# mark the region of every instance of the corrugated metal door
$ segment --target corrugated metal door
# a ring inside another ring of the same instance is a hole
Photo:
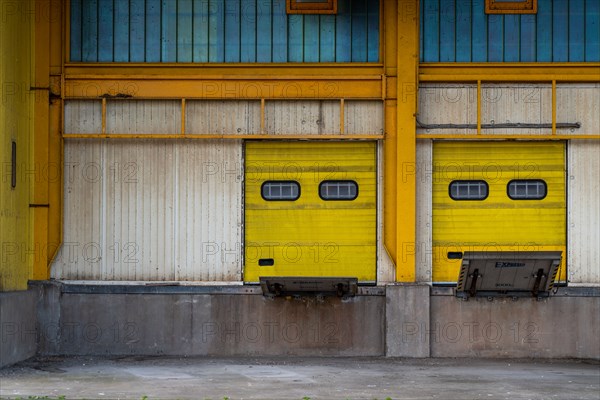
[[[256,282],[263,276],[355,277],[364,282],[375,282],[376,275],[376,142],[284,142],[250,141],[245,144],[245,259],[244,282]]]
[[[564,281],[566,274],[566,232],[565,151],[563,142],[438,142],[434,143],[433,158],[433,282],[456,282],[460,265],[460,253],[466,251],[527,251],[560,250],[563,254],[560,279]]]

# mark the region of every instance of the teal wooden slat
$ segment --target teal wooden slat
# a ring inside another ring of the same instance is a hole
[[[192,62],[192,41],[193,37],[192,32],[192,21],[193,5],[192,0],[177,0],[178,3],[177,8],[177,62]]]
[[[257,13],[256,0],[242,0],[241,3],[241,53],[240,62],[256,62],[256,54],[257,44],[256,40],[257,24],[256,25],[257,17]]]
[[[289,14],[288,17],[288,62],[303,62],[303,15],[295,14]]]
[[[97,0],[87,0],[82,5],[82,61],[87,62],[93,62],[97,61],[98,55],[98,5]]]
[[[553,55],[552,60],[554,62],[567,62],[569,57],[568,53],[569,47],[569,38],[568,34],[569,30],[568,5],[568,1],[563,0],[559,0],[553,2],[553,8],[552,31],[553,35],[552,46]]]
[[[129,44],[130,62],[145,62],[145,0],[130,0],[130,22],[129,31],[130,37]]]
[[[145,5],[145,62],[160,62],[161,58],[161,0],[146,0]]]
[[[568,32],[569,48],[568,58],[570,62],[583,62],[585,59],[585,28],[584,5],[584,0],[569,0],[569,30]]]
[[[350,62],[352,58],[351,38],[352,32],[351,7],[350,0],[338,0],[338,13],[336,17],[336,62]]]
[[[600,1],[596,0],[586,0],[585,5],[585,62],[600,62]]]
[[[440,0],[423,0],[425,14],[423,19],[424,27],[424,62],[440,62]]]
[[[113,24],[114,7],[113,0],[99,0],[98,7],[98,62],[113,62],[113,38],[114,22]]]
[[[320,31],[319,20],[319,15],[304,15],[304,47],[303,51],[304,55],[303,60],[305,62],[319,62],[319,35]]]
[[[224,62],[224,9],[222,0],[209,0],[209,62]]]
[[[352,0],[351,6],[352,10],[352,59],[351,57],[352,62],[365,62],[367,59],[367,7],[366,2],[369,0]]]
[[[129,62],[129,0],[118,0],[114,2],[114,62]]]
[[[177,62],[177,2],[172,0],[163,0],[162,3],[161,22],[162,26],[161,35],[161,62]]]
[[[193,62],[200,63],[204,63],[208,62],[208,38],[209,6],[207,0],[194,0],[193,7]]]
[[[81,44],[82,40],[81,33],[82,35],[81,16],[82,12],[81,7],[81,0],[71,0],[70,7],[70,61],[74,62],[78,62],[82,61],[82,57],[81,52],[82,49]]]
[[[278,63],[287,62],[288,58],[287,47],[288,49],[287,38],[287,23],[286,4],[285,0],[273,0],[272,5],[273,12],[272,23],[272,61]]]
[[[367,12],[367,62],[379,62],[379,40],[380,6],[379,1],[368,1],[367,4],[368,7]]]
[[[235,63],[240,62],[240,19],[241,5],[240,0],[227,0],[225,3],[225,62]]]
[[[484,0],[473,0],[471,9],[472,21],[472,62],[483,62],[487,61],[488,45],[487,36],[487,25],[488,27],[487,15],[483,12],[484,8]]]
[[[470,62],[472,58],[471,55],[471,31],[472,25],[471,4],[471,0],[456,0],[456,54],[455,61],[460,62]]]
[[[319,23],[320,29],[319,58],[320,62],[335,62],[335,15],[321,15]]]
[[[488,57],[487,61],[494,62],[503,62],[503,41],[504,37],[503,30],[504,26],[503,21],[504,15],[488,15]]]
[[[419,4],[419,13],[420,17],[419,30],[419,61],[422,62],[424,61],[424,1],[420,1]]]
[[[456,55],[455,49],[456,41],[456,5],[455,0],[444,0],[440,2],[440,62],[454,62]]]
[[[504,16],[504,53],[503,62],[518,62],[520,55],[520,15],[516,14],[508,14]]]
[[[538,0],[538,11],[536,17],[537,28],[536,59],[537,62],[548,62],[552,61],[552,19],[553,7],[552,0]]]
[[[267,63],[272,61],[272,6],[270,0],[257,0],[256,9],[257,7],[256,20],[257,18],[256,33],[256,61]]]
[[[528,14],[521,15],[520,30],[521,34],[520,41],[520,62],[536,62],[536,15]]]

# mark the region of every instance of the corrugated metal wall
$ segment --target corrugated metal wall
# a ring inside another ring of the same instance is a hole
[[[600,143],[596,141],[570,141],[568,148],[568,245],[569,282],[579,284],[600,284],[600,178],[599,174],[600,168]]]
[[[501,84],[483,83],[481,94],[481,124],[522,123],[550,124],[552,120],[552,93],[550,84],[541,83],[531,84]],[[419,88],[419,107],[418,120],[424,124],[466,124],[477,125],[477,97],[475,84],[424,83]],[[581,84],[559,83],[557,87],[557,123],[578,122],[582,125],[579,129],[569,128],[557,129],[558,133],[567,133],[597,134],[600,130],[600,122],[596,114],[600,107],[600,84]],[[531,135],[552,133],[550,128],[494,128],[485,130],[486,134],[524,134]],[[424,129],[418,126],[417,133],[476,134],[476,129],[457,128],[453,129]]]
[[[63,246],[52,267],[52,277],[59,279],[130,280],[232,281],[241,279],[242,187],[241,142],[236,140],[171,141],[167,140],[122,140],[116,141],[67,139],[65,143],[64,232]]]
[[[70,62],[187,62],[204,63],[209,62],[244,63],[265,62],[375,62],[379,60],[379,1],[367,0],[338,0],[338,15],[286,15],[286,0],[70,0]]]
[[[421,0],[421,62],[600,62],[600,3],[596,0],[538,0],[538,14],[485,15],[484,0]]]
[[[264,112],[264,133],[269,134],[304,135],[337,134],[341,133],[341,101],[337,100],[266,100]],[[185,130],[187,134],[261,134],[261,100],[185,100]],[[180,134],[182,123],[182,100],[121,100],[111,99],[106,101],[106,134]],[[383,102],[375,100],[345,100],[344,105],[344,133],[348,134],[379,135],[383,133]],[[64,133],[69,134],[102,134],[102,100],[66,100],[65,105]]]
[[[416,256],[416,280],[419,282],[432,282],[433,245],[432,236],[432,215],[433,165],[433,142],[430,140],[418,140],[416,147],[416,158],[417,162],[416,175],[416,244],[415,248]]]
[[[597,195],[599,191],[600,145],[595,141],[572,141],[568,144],[567,179],[568,216],[567,229],[567,262],[570,282],[580,284],[600,284],[600,245],[600,230],[600,201]],[[482,121],[491,122],[492,117],[501,122],[550,122],[551,93],[547,84],[503,84],[482,92]],[[476,123],[476,85],[436,84],[421,84],[419,95],[419,120],[428,123]],[[587,83],[583,84],[557,84],[557,122],[581,122],[581,129],[558,129],[558,133],[580,134],[598,134],[600,130],[600,118],[597,113],[600,108],[600,84]],[[417,148],[418,173],[417,178],[417,275],[419,280],[426,282],[431,275],[431,218],[431,200],[427,198],[431,191],[431,141],[421,140]],[[419,129],[418,133],[442,133],[447,134],[476,133],[474,129]],[[532,134],[546,132],[549,130],[495,129],[484,131],[489,133]]]

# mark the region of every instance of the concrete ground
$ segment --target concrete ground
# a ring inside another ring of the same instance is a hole
[[[96,358],[82,357],[73,358],[51,357],[34,359],[0,370],[0,397],[12,399],[41,397],[75,399],[232,399],[380,399],[562,399],[600,399],[600,363],[593,361],[549,361],[470,359],[401,359],[379,358],[189,358],[153,357]]]

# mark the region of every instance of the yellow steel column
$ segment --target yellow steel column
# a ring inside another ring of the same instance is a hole
[[[61,29],[62,2],[57,0],[35,0],[35,17],[33,63],[33,89],[35,93],[33,127],[33,153],[35,176],[32,189],[33,193],[30,203],[33,214],[33,267],[32,280],[49,279],[49,264],[57,249],[60,238],[61,204],[60,199],[62,168],[60,122],[60,102],[53,99],[51,95],[59,95],[61,90],[59,85],[62,60]]]
[[[397,0],[385,0],[383,4],[383,57],[385,78],[383,81],[385,85],[385,122],[384,159],[384,245],[392,259],[396,261],[396,214],[397,210],[396,197],[396,148],[397,128],[396,121],[397,95],[397,5]]]
[[[33,265],[33,279],[47,279],[46,271],[47,261],[44,253],[48,246],[48,209],[49,205],[48,192],[48,177],[45,173],[49,170],[48,153],[49,98],[49,32],[50,20],[48,16],[49,0],[34,1],[35,17],[33,63],[33,81],[35,99],[33,117],[33,153],[34,167],[36,179],[33,180],[32,197],[30,204],[33,214],[33,246],[34,250]]]
[[[397,233],[396,280],[400,282],[414,282],[416,277],[416,197],[416,124],[418,60],[419,36],[418,0],[399,0],[398,4],[397,23],[398,34],[397,69],[398,82],[397,91],[397,166],[396,170],[397,194]]]
[[[62,121],[63,117],[61,96],[62,92],[62,71],[64,56],[63,32],[64,20],[63,8],[64,0],[49,0],[47,14],[50,22],[49,43],[49,70],[50,88],[48,140],[48,160],[50,165],[48,195],[49,204],[48,213],[48,246],[45,252],[47,266],[45,276],[49,278],[49,271],[50,265],[58,250],[62,241],[62,202],[63,180]]]

